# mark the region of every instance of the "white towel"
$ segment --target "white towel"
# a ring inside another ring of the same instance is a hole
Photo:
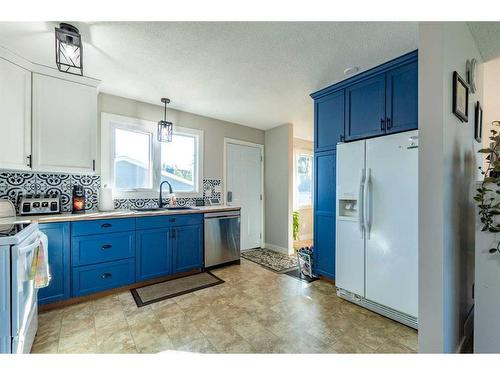
[[[49,267],[48,250],[48,239],[45,234],[40,232],[39,237],[40,243],[34,255],[32,266],[32,274],[34,278],[34,285],[36,289],[44,288],[49,285],[51,278]]]

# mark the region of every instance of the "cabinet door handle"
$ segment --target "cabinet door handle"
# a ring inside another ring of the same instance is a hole
[[[27,158],[27,166],[31,168],[32,166],[32,155],[28,155]]]
[[[340,135],[340,142],[344,142],[345,138],[344,135]]]
[[[112,224],[108,223],[105,223],[100,226],[103,228],[107,228],[112,227]]]
[[[104,279],[111,278],[112,276],[112,274],[108,272],[104,272],[106,273],[101,274],[101,278]]]
[[[104,244],[106,245],[102,245],[101,249],[103,250],[107,250],[113,247],[111,246],[113,245],[108,244]]]
[[[381,118],[380,121],[380,130],[383,131],[385,130],[385,119]]]
[[[391,119],[392,118],[387,118],[387,128],[388,130],[392,128]]]
[[[172,229],[172,238],[175,239],[176,237],[176,229]]]

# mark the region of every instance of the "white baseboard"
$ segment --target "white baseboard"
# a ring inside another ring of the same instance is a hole
[[[278,246],[273,244],[268,243],[264,243],[264,247],[268,249],[284,253],[285,254],[289,254],[289,250],[283,247]]]

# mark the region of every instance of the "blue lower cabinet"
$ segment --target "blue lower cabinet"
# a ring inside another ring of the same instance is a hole
[[[314,232],[315,230],[314,243],[315,247],[314,252],[314,272],[320,275],[325,276],[331,279],[335,279],[335,214],[316,214],[314,222]]]
[[[43,304],[55,302],[66,299],[70,297],[70,223],[53,223],[49,224],[40,224],[39,229],[48,236],[48,255],[50,272],[52,277],[48,287],[43,288],[38,291],[38,300],[39,304]]]
[[[92,220],[69,223],[40,224],[40,229],[48,235],[49,263],[52,280],[47,288],[39,289],[38,298],[40,304],[55,302],[73,297],[78,297],[128,285],[138,282],[203,268],[203,214],[187,214],[185,215],[170,215],[129,219]]]
[[[156,228],[136,231],[136,277],[137,281],[141,281],[158,277],[169,275],[172,273],[172,256],[171,233],[169,228]]]
[[[74,267],[72,271],[72,292],[74,297],[81,296],[119,287],[135,283],[135,259],[131,258],[112,262],[108,262],[94,265],[78,267]]]
[[[173,273],[179,273],[202,268],[203,248],[202,225],[192,225],[188,226],[176,227],[171,229],[172,245],[172,269]]]
[[[112,233],[106,234],[83,236],[73,237],[71,250],[72,258],[71,262],[73,266],[78,266],[94,264],[115,260],[135,257],[135,231]]]

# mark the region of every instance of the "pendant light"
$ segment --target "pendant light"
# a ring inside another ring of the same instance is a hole
[[[83,49],[81,36],[78,29],[71,24],[61,23],[59,28],[55,28],[56,64],[60,72],[83,76]]]
[[[161,98],[161,102],[164,103],[164,120],[159,121],[158,124],[158,141],[161,142],[172,142],[173,127],[173,123],[168,121],[166,121],[166,116],[167,104],[170,103],[170,99],[166,98]]]

